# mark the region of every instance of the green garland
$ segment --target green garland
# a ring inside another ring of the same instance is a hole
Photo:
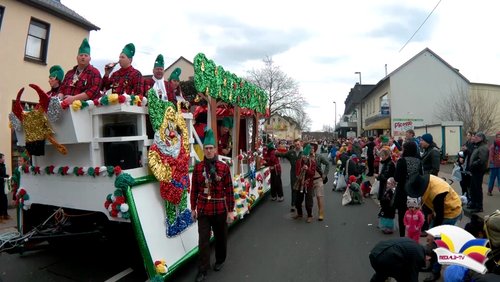
[[[229,104],[235,104],[243,108],[247,108],[261,113],[265,113],[268,99],[268,95],[265,91],[251,83],[248,82],[225,70],[221,66],[217,66],[212,60],[207,59],[203,53],[198,53],[194,59],[194,75],[195,87],[198,92],[204,93],[209,96],[225,102]]]
[[[168,106],[175,108],[177,107],[170,101],[163,101],[158,98],[153,87],[148,92],[148,105],[149,117],[153,128],[155,132],[158,131],[164,119],[164,115],[166,110]]]

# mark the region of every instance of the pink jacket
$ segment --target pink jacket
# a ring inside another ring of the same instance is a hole
[[[424,223],[424,216],[421,210],[412,210],[408,209],[405,214],[404,219],[404,224],[407,229],[409,233],[420,232],[421,229]]]

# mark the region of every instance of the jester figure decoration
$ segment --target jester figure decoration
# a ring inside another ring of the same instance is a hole
[[[181,112],[175,109],[181,108],[168,101],[161,101],[156,94],[154,89],[150,89],[148,94],[149,100],[149,111],[151,123],[155,132],[153,145],[149,149],[148,156],[149,166],[153,174],[160,183],[160,191],[161,197],[165,200],[166,220],[166,233],[167,237],[172,237],[178,235],[192,223],[191,212],[187,207],[187,193],[190,185],[189,178],[189,143],[187,126]]]
[[[67,154],[67,150],[66,147],[58,143],[54,136],[54,132],[49,124],[55,122],[61,117],[62,109],[59,101],[57,97],[50,98],[40,87],[34,84],[29,84],[30,87],[36,91],[39,97],[39,101],[36,105],[33,110],[28,111],[24,111],[20,101],[25,88],[21,88],[18,93],[15,101],[12,107],[12,111],[9,115],[10,124],[13,129],[17,131],[25,130],[26,148],[30,154],[30,155],[41,156],[45,154],[45,140],[48,140],[55,146],[56,150],[63,154]]]

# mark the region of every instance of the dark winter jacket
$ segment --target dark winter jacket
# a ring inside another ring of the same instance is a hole
[[[437,176],[440,169],[440,152],[436,145],[433,142],[428,148],[424,150],[424,154],[422,156],[422,162],[424,173],[425,174],[431,174]]]
[[[488,167],[489,157],[489,149],[487,144],[486,141],[481,141],[483,142],[476,143],[475,149],[473,151],[471,156],[470,157],[470,172],[475,173],[485,173]]]
[[[419,269],[425,265],[425,250],[423,246],[408,238],[402,237],[381,241],[371,250],[369,257],[371,264],[374,269],[379,275],[399,278],[399,281],[418,282],[418,277]]]

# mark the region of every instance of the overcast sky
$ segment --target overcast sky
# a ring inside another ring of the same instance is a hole
[[[413,0],[289,1],[256,0],[250,1],[153,1],[149,0],[131,1],[61,0],[62,3],[101,28],[101,31],[91,31],[90,38],[93,64],[103,72],[103,64],[116,61],[124,45],[132,41],[137,46],[133,65],[145,75],[151,74],[154,61],[158,54],[164,54],[166,67],[182,56],[191,61],[199,51],[226,69],[242,77],[246,76],[248,70],[263,68],[263,57],[270,56],[281,70],[299,83],[301,93],[308,101],[307,111],[313,122],[311,130],[320,130],[323,125],[334,125],[334,100],[337,105],[337,116],[344,112],[344,102],[350,89],[359,81],[359,75],[354,72],[361,72],[362,84],[375,84],[385,76],[385,64],[389,73],[427,47],[435,52],[472,82],[500,84],[500,31],[499,0],[442,0],[434,12],[406,47],[402,48],[435,7],[440,0]]]

